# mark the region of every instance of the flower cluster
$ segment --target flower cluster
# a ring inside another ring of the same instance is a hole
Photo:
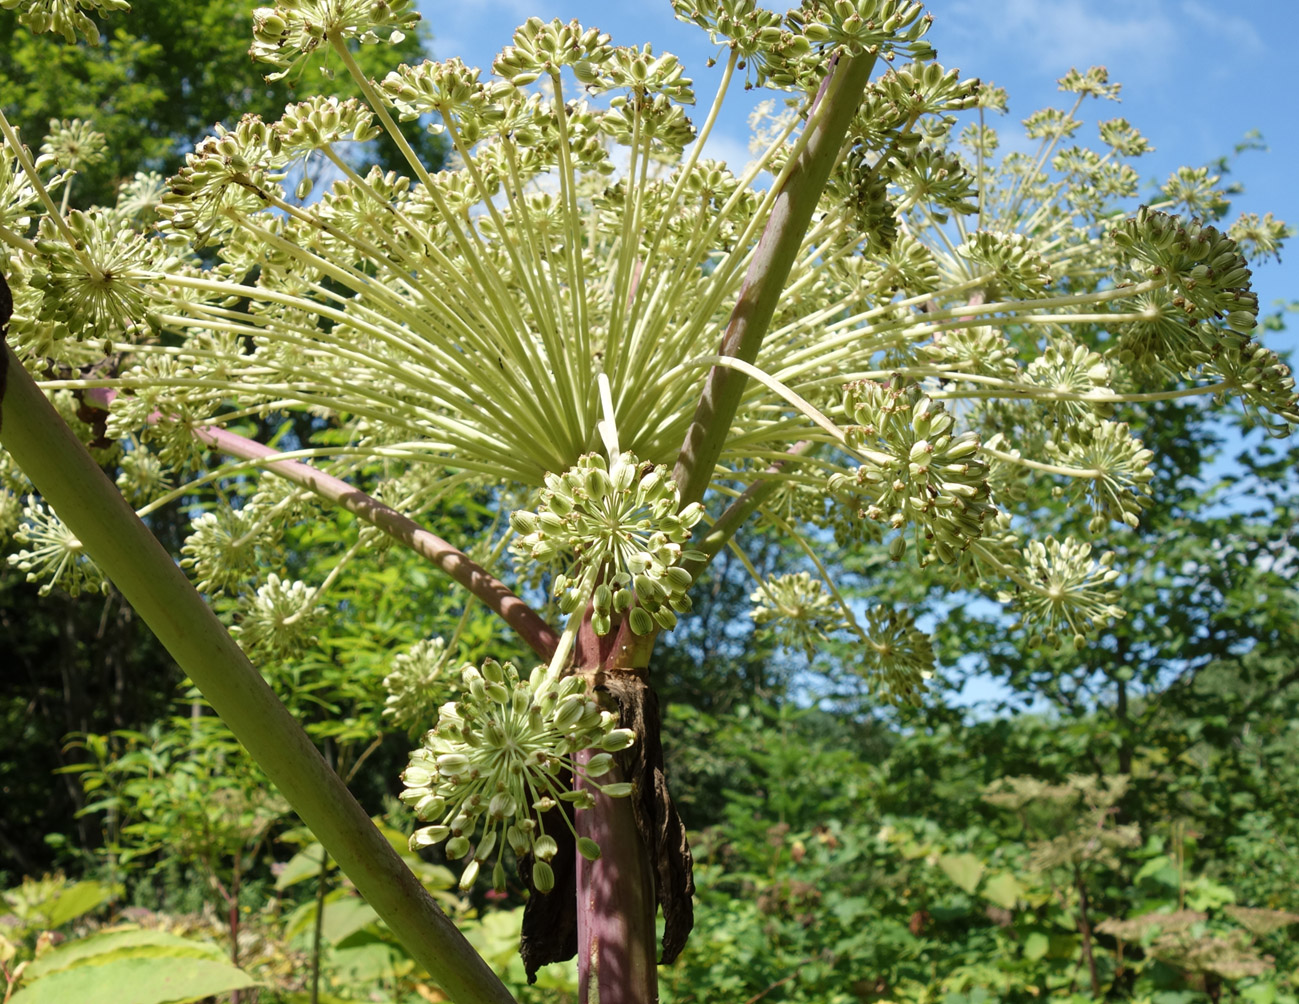
[[[1062,632],[1068,632],[1076,648],[1086,644],[1086,634],[1104,622],[1125,615],[1117,602],[1120,594],[1111,585],[1121,574],[1113,567],[1115,552],[1105,551],[1098,560],[1091,556],[1091,544],[1068,537],[1063,542],[1049,535],[1044,541],[1031,541],[1022,553],[1028,572],[1017,585],[1015,592],[1000,594],[999,599],[1020,611],[1023,625],[1031,629],[1030,644],[1059,648]]]
[[[268,76],[269,81],[283,78],[305,63],[322,45],[328,48],[329,43],[352,39],[367,43],[383,40],[393,44],[399,43],[420,19],[412,0],[279,0],[275,6],[258,8],[254,12],[254,41],[248,52],[253,59],[269,63],[281,68]]]
[[[1155,474],[1149,465],[1154,454],[1130,434],[1127,424],[1105,421],[1095,426],[1089,436],[1074,438],[1062,446],[1053,441],[1046,442],[1046,452],[1062,463],[1081,472],[1073,482],[1090,500],[1095,516],[1089,529],[1100,533],[1110,520],[1118,520],[1135,529],[1139,523],[1139,513],[1149,504],[1150,486]]]
[[[442,638],[418,641],[406,651],[396,655],[393,660],[393,669],[384,677],[383,684],[387,692],[383,714],[401,728],[416,729],[433,720],[449,686],[446,670],[450,654]]]
[[[848,626],[843,610],[821,581],[805,571],[791,574],[770,577],[748,597],[754,605],[750,615],[757,626],[773,632],[783,644],[803,650],[810,662],[816,652],[828,639],[830,633]]]
[[[658,627],[669,630],[676,625],[676,612],[689,611],[691,575],[680,565],[703,556],[683,548],[704,511],[697,502],[681,508],[676,484],[662,465],[642,464],[632,453],[622,453],[610,468],[601,454],[588,454],[562,475],[547,474],[536,511],[516,510],[511,516],[511,526],[519,536],[513,545],[516,555],[547,565],[561,563],[566,569],[553,578],[552,591],[563,611],[571,614],[591,602],[593,606],[592,625],[597,634],[608,634],[616,617],[626,616],[634,633],[644,635]]]
[[[1172,372],[1195,369],[1208,360],[1220,344],[1241,345],[1256,325],[1258,298],[1249,288],[1251,273],[1234,240],[1215,228],[1143,207],[1135,215],[1110,230],[1109,239],[1127,257],[1134,272],[1157,286],[1159,293],[1145,302],[1146,317],[1123,328],[1118,348],[1122,361],[1144,369],[1155,368]]]
[[[245,650],[263,659],[278,661],[298,656],[316,640],[316,633],[327,620],[327,612],[318,602],[318,592],[303,582],[284,579],[272,572],[253,595],[241,603],[242,617],[239,624],[231,630]]]
[[[549,892],[555,880],[549,863],[558,850],[556,840],[545,831],[550,812],[558,808],[564,826],[573,827],[559,803],[569,803],[576,812],[594,805],[593,788],[613,798],[631,794],[630,783],[598,784],[595,780],[614,767],[613,754],[630,746],[635,738],[632,730],[618,728],[615,714],[604,711],[586,695],[586,680],[578,675],[560,679],[540,665],[524,680],[512,664],[487,660],[480,669],[468,664],[463,671],[464,696],[442,707],[437,726],[424,737],[421,747],[412,752],[402,778],[405,787],[399,797],[421,821],[433,823],[416,830],[411,837],[412,849],[445,843],[445,855],[452,860],[470,857],[459,885],[471,888],[483,863],[507,844],[516,856],[533,858],[532,881],[539,892]],[[599,858],[599,847],[588,838],[578,838],[578,851],[591,860]],[[492,872],[494,887],[504,889],[504,868],[499,856]],[[599,750],[581,767],[573,755],[587,749]],[[582,777],[585,787],[572,789],[567,773]]]
[[[41,154],[35,165],[38,171],[50,164],[61,170],[74,170],[84,166],[103,162],[107,151],[106,138],[103,133],[93,130],[89,123],[79,119],[50,121],[50,131],[41,147]]]
[[[1000,233],[984,229],[968,235],[965,244],[958,249],[959,254],[990,272],[987,294],[990,299],[1001,299],[1007,296],[1031,297],[1040,296],[1042,289],[1052,281],[1051,266],[1037,249],[1032,238],[1019,233]]]
[[[67,237],[48,217],[42,218],[35,247],[41,258],[41,268],[32,275],[30,284],[44,294],[40,310],[40,319],[66,324],[68,333],[110,337],[127,325],[145,321],[147,289],[141,281],[151,277],[164,258],[159,242],[133,232],[122,235],[119,221],[107,213],[73,211],[66,218]]]
[[[865,462],[852,473],[833,474],[827,488],[837,499],[857,506],[859,515],[899,531],[911,525],[926,542],[925,556],[931,553],[946,564],[954,561],[957,554],[982,534],[984,521],[995,512],[987,481],[987,464],[978,456],[979,440],[972,431],[953,435],[954,420],[940,403],[913,393],[901,381],[888,383],[860,382],[845,388],[844,410],[855,425],[847,430],[845,444]],[[905,551],[905,537],[895,537],[889,551],[896,561]]]
[[[935,667],[931,638],[918,628],[910,612],[877,606],[868,611],[863,650],[865,658],[860,670],[872,683],[879,696],[894,703],[918,704]]]
[[[11,10],[17,8],[19,21],[34,33],[39,34],[49,31],[60,33],[68,43],[75,43],[79,34],[95,46],[100,43],[100,33],[94,22],[83,12],[83,8],[99,12],[130,11],[129,0],[0,0],[0,7]]]
[[[75,597],[87,588],[107,593],[108,583],[98,568],[84,552],[82,543],[63,522],[43,503],[30,496],[22,509],[23,521],[14,533],[14,541],[27,546],[8,556],[8,563],[26,574],[26,582],[42,582],[39,595],[46,596],[57,585]]]

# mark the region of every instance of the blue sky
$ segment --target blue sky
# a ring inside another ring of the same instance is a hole
[[[1011,113],[997,124],[1005,146],[1014,143],[1019,120],[1040,107],[1064,103],[1054,81],[1073,66],[1107,65],[1112,80],[1123,83],[1122,104],[1092,102],[1091,120],[1124,115],[1151,140],[1156,149],[1136,165],[1148,181],[1163,180],[1178,165],[1198,166],[1229,152],[1251,129],[1261,131],[1269,151],[1245,153],[1237,162],[1232,177],[1247,186],[1232,212],[1267,212],[1299,225],[1299,118],[1294,41],[1299,35],[1299,0],[1243,0],[1229,5],[1212,0],[937,0],[927,6],[937,19],[929,36],[942,63],[1007,88]],[[437,58],[457,57],[485,69],[525,17],[573,19],[608,32],[616,44],[652,44],[677,55],[695,80],[701,119],[715,87],[716,74],[705,67],[715,49],[701,30],[675,20],[668,0],[593,2],[586,0],[485,0],[456,4],[425,1],[420,6],[433,35]],[[1255,287],[1263,306],[1299,298],[1299,250],[1256,270]],[[749,97],[739,92],[732,97],[709,152],[724,159],[745,158]],[[1298,315],[1290,330],[1268,339],[1272,348],[1293,350],[1299,346]]]

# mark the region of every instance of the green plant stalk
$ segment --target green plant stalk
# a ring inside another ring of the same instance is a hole
[[[51,405],[6,344],[0,388],[0,442],[155,634],[368,902],[437,983],[459,1004],[508,1004],[511,994],[419,883],[246,656],[171,557],[141,521]]]
[[[717,354],[755,362],[789,274],[868,81],[876,59],[872,54],[839,59],[828,75],[809,115],[809,137],[775,202],[744,281]],[[679,487],[682,507],[703,498],[727,438],[747,380],[744,374],[728,367],[714,366],[710,371],[672,474]]]

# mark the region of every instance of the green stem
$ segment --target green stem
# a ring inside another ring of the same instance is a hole
[[[154,538],[51,405],[7,345],[0,375],[0,442],[155,634],[369,903],[444,991],[462,1004],[508,1004],[510,993],[437,905],[335,773],[161,544]]]
[[[781,189],[751,263],[718,353],[753,364],[770,325],[786,281],[874,65],[875,56],[863,55],[839,59],[826,79],[808,123],[808,139]],[[730,367],[715,366],[709,374],[673,471],[683,506],[703,498],[727,437],[748,377]]]

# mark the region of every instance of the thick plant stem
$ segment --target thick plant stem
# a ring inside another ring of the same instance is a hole
[[[657,1001],[657,988],[654,872],[647,851],[637,827],[630,798],[609,798],[595,791],[596,804],[592,809],[575,813],[577,835],[591,838],[605,851],[599,860],[592,862],[578,854],[576,876],[577,891],[579,1004],[613,1001],[640,1004]],[[602,783],[624,780],[616,770],[600,779]],[[583,765],[592,752],[587,750],[576,758]]]
[[[514,998],[427,893],[250,662],[171,557],[141,521],[51,405],[7,345],[0,374],[0,441],[89,554],[120,590],[369,903],[449,997],[461,1004],[506,1004]]]
[[[614,1001],[627,1004],[652,1004],[658,1000],[655,872],[648,848],[638,826],[633,802],[639,795],[635,791],[630,798],[607,798],[591,785],[596,801],[591,809],[575,813],[576,835],[592,838],[601,849],[601,857],[594,863],[576,855],[578,1004]],[[610,635],[596,637],[587,619],[577,636],[576,661],[596,693],[604,691],[612,674],[625,674],[645,679],[653,638],[635,636],[624,623]],[[629,780],[640,786],[642,778],[625,778],[617,768],[599,782]],[[593,751],[577,754],[578,765],[584,765]]]
[[[810,112],[808,140],[777,199],[754,254],[718,352],[751,363],[756,359],[791,269],[870,76],[876,59],[874,55],[840,57],[827,77]],[[672,474],[680,489],[682,507],[703,498],[728,435],[747,380],[744,374],[728,367],[714,366],[710,371]]]

